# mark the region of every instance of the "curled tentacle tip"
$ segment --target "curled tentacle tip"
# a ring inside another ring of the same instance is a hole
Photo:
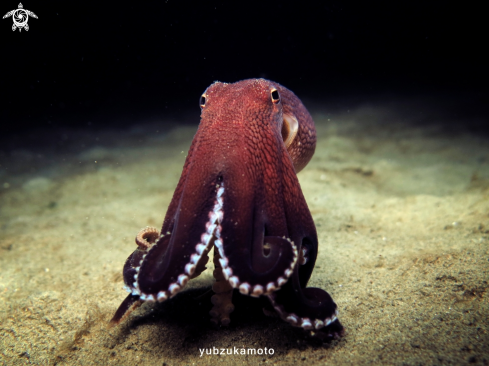
[[[136,243],[141,250],[146,250],[150,248],[157,240],[160,236],[160,233],[158,229],[154,227],[151,227],[147,226],[139,231],[135,239]]]

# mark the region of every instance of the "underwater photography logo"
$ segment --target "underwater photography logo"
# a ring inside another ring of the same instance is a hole
[[[20,33],[23,27],[27,32],[29,29],[28,22],[29,16],[37,19],[38,17],[33,12],[23,8],[22,3],[19,3],[18,8],[10,11],[2,17],[4,19],[11,16],[13,20],[12,31],[14,31],[18,28]]]

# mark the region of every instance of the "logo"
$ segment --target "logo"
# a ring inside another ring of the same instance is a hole
[[[23,27],[27,32],[29,29],[29,27],[27,23],[28,21],[29,16],[30,16],[37,19],[39,17],[32,12],[23,8],[23,4],[19,3],[18,8],[11,11],[4,15],[3,18],[4,19],[8,17],[12,16],[13,20],[13,24],[12,29],[14,32],[18,27],[19,33]]]

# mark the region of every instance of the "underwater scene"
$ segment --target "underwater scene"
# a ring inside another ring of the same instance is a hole
[[[308,286],[326,290],[335,301],[344,331],[324,340],[283,320],[271,310],[265,296],[250,297],[234,289],[229,325],[211,323],[213,272],[213,252],[203,273],[166,301],[146,301],[115,325],[109,323],[128,293],[124,288],[123,266],[128,256],[138,248],[134,237],[146,226],[161,228],[198,126],[199,107],[179,118],[137,120],[130,126],[106,128],[51,129],[47,135],[24,135],[0,149],[0,365],[124,365],[307,364],[403,364],[407,365],[482,364],[489,363],[489,147],[487,134],[463,126],[469,122],[474,126],[473,116],[448,112],[451,100],[436,101],[420,97],[402,97],[371,100],[303,100],[314,120],[317,132],[316,150],[311,160],[297,176],[317,231],[318,256]],[[29,144],[32,139],[43,140],[42,144]]]
[[[5,0],[1,4],[2,76],[0,80],[0,365],[157,365],[161,366],[272,365],[489,365],[489,81],[487,49],[487,12],[482,3],[435,2],[301,1],[175,1],[33,2]]]

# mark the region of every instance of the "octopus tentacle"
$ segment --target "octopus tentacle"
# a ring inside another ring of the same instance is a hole
[[[173,297],[184,288],[189,279],[197,277],[203,271],[208,260],[208,253],[213,246],[215,230],[219,228],[222,217],[222,201],[221,197],[224,190],[223,186],[216,188],[214,205],[209,212],[207,223],[202,226],[202,234],[198,243],[193,245],[193,250],[190,255],[184,256],[179,255],[179,249],[173,234],[168,231],[156,238],[157,229],[148,227],[143,229],[138,233],[136,240],[138,249],[132,253],[126,261],[123,270],[123,276],[126,289],[130,294],[120,306],[113,319],[114,324],[119,322],[144,301],[152,302],[156,301],[161,302]],[[191,247],[191,243],[185,247]]]
[[[135,295],[129,294],[121,304],[114,315],[109,324],[110,327],[114,326],[118,324],[126,318],[129,314],[143,303],[139,298],[140,297]]]
[[[148,226],[140,230],[135,239],[136,243],[141,250],[149,249],[156,241],[160,236],[159,230],[156,228]]]
[[[308,253],[309,251],[307,247],[303,246],[301,249],[299,259],[299,264],[301,265],[305,265],[307,262],[309,258],[308,257]]]
[[[211,316],[211,322],[217,325],[227,326],[230,322],[230,313],[234,310],[234,306],[232,300],[233,288],[225,278],[219,261],[220,257],[218,250],[214,250],[214,260],[215,269],[213,274],[216,281],[213,283],[212,290],[216,293],[212,296],[211,300],[214,306],[209,313]]]
[[[208,259],[208,253],[213,244],[213,237],[219,228],[220,221],[222,218],[222,202],[220,196],[224,190],[223,186],[216,189],[214,206],[209,210],[207,222],[203,226],[199,242],[192,244],[188,241],[183,246],[181,240],[177,240],[179,235],[170,234],[161,237],[153,247],[149,249],[147,255],[142,262],[137,274],[137,280],[133,286],[141,292],[140,296],[142,300],[153,301],[155,300],[162,301],[174,296],[185,286],[190,278],[193,278],[205,269],[205,264]],[[186,247],[185,251],[190,254],[185,255],[181,255],[181,247]]]
[[[228,259],[222,242],[219,238],[215,244],[221,256],[220,262],[224,276],[233,288],[238,288],[241,293],[255,297],[271,293],[284,285],[292,274],[298,257],[297,249],[293,242],[289,239],[269,236],[264,238],[265,245],[269,247],[269,254],[265,256],[262,252],[255,250],[253,254],[247,253],[249,258],[240,258],[235,256]],[[243,265],[243,260],[248,264]]]
[[[205,249],[200,257],[200,258],[195,265],[195,269],[192,275],[190,275],[190,279],[193,279],[197,277],[207,268],[206,265],[209,259],[209,258],[208,254],[211,249],[213,245],[209,244]],[[194,267],[190,266],[186,270],[186,272],[191,273],[193,268]]]
[[[329,294],[324,290],[317,288],[301,288],[298,276],[293,276],[289,282],[278,291],[268,295],[272,305],[281,317],[284,320],[297,327],[301,327],[306,330],[317,330],[328,327],[334,324],[335,333],[341,333],[343,328],[339,322],[337,306]],[[322,330],[328,332],[327,328]]]

